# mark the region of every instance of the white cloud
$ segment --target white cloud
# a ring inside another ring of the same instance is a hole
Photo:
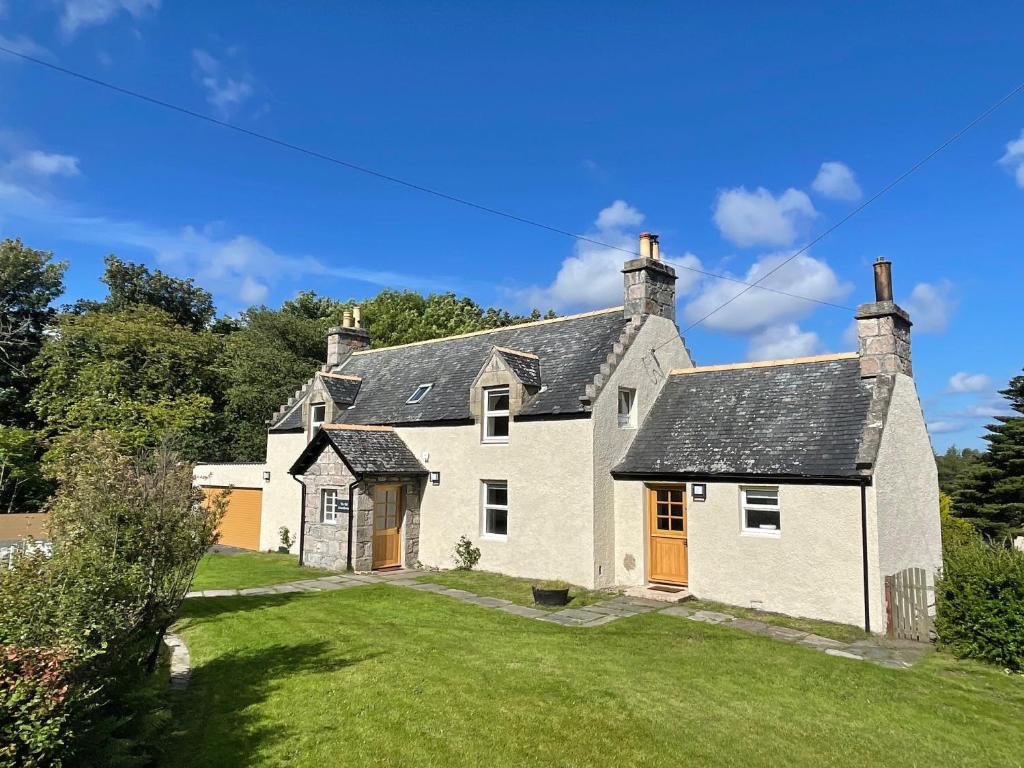
[[[131,259],[147,261],[152,258],[170,273],[191,276],[213,293],[222,309],[231,311],[265,299],[271,287],[286,278],[296,280],[316,278],[323,291],[330,292],[333,280],[356,281],[383,287],[401,287],[424,291],[452,290],[456,280],[443,276],[428,278],[356,266],[328,264],[314,256],[283,253],[250,236],[225,234],[222,226],[164,228],[140,222],[85,214],[74,205],[0,177],[0,217],[28,221],[47,227],[57,238],[117,251],[128,249],[138,253],[121,254]]]
[[[1014,174],[1018,186],[1024,189],[1024,129],[1022,129],[1020,137],[1007,143],[1005,153],[1002,157],[999,162],[1011,169]]]
[[[967,393],[983,391],[990,389],[992,385],[992,381],[990,377],[981,373],[974,374],[966,372],[957,372],[950,377],[948,385],[947,392],[952,393]]]
[[[586,236],[611,247],[581,240],[576,242],[574,254],[563,261],[553,282],[547,286],[536,286],[512,292],[524,305],[545,309],[588,309],[618,305],[623,302],[623,280],[621,270],[623,264],[638,247],[638,229],[644,222],[644,214],[624,201],[617,200],[598,213],[593,230]],[[662,251],[662,259],[677,268],[677,295],[686,294],[700,279],[700,275],[690,270],[701,269],[701,262],[694,254],[687,253],[679,257],[673,257]]]
[[[53,55],[48,49],[26,36],[20,34],[15,37],[8,37],[0,34],[0,45],[17,53],[41,59],[52,59]],[[4,56],[5,61],[11,58]]]
[[[809,331],[802,331],[796,323],[787,323],[768,327],[750,339],[748,350],[748,360],[774,360],[807,356],[816,353],[820,347],[820,341],[816,333]]]
[[[685,307],[683,314],[689,323],[698,320],[738,295],[732,302],[703,321],[702,325],[710,329],[742,334],[761,331],[768,327],[793,322],[811,313],[815,307],[813,303],[794,297],[755,288],[744,291],[745,286],[718,280],[705,281],[701,293]],[[827,263],[804,253],[799,256],[760,283],[764,287],[822,301],[835,301],[847,295],[853,289],[850,284],[841,282]],[[760,257],[740,279],[746,283],[753,283],[781,264],[791,254],[777,253]]]
[[[206,91],[206,99],[223,118],[233,113],[255,93],[253,77],[244,72],[228,73],[227,59],[219,59],[203,49],[194,49],[192,55],[196,77]],[[234,58],[235,49],[229,49],[227,58]]]
[[[956,432],[964,429],[964,423],[951,420],[936,420],[927,422],[927,428],[930,434],[940,434]]]
[[[818,214],[809,197],[802,191],[790,188],[777,197],[761,186],[752,192],[743,187],[721,191],[717,198],[713,218],[722,235],[727,239],[742,247],[758,245],[789,246],[795,241],[804,225]]]
[[[842,335],[842,340],[845,346],[853,350],[857,350],[859,346],[859,340],[857,324],[855,320],[847,326]]]
[[[15,172],[23,172],[46,178],[56,176],[74,177],[80,174],[79,159],[72,155],[44,152],[40,150],[28,150],[16,154],[7,165],[7,170]]]
[[[909,298],[901,303],[910,315],[914,330],[923,333],[941,333],[945,331],[950,319],[958,304],[953,294],[953,284],[948,280],[942,280],[938,284],[918,283],[913,289]]]
[[[834,161],[822,162],[818,173],[812,184],[812,189],[826,198],[847,201],[854,201],[860,199],[862,195],[862,191],[851,168],[842,162]]]
[[[160,5],[160,0],[64,0],[60,24],[61,31],[69,37],[86,27],[103,25],[111,20],[122,11],[129,13],[136,20],[149,10],[157,10]]]

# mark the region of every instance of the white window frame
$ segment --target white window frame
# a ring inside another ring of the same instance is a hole
[[[635,388],[623,387],[619,387],[617,393],[617,413],[618,425],[620,429],[635,429],[636,425],[637,397]],[[621,410],[623,395],[628,393],[630,399],[628,413],[623,414]]]
[[[483,393],[483,401],[482,408],[483,412],[482,425],[482,442],[498,444],[508,443],[510,435],[489,435],[490,418],[508,418],[509,434],[511,430],[511,417],[509,409],[491,410],[490,406],[491,396],[503,394],[510,399],[511,393],[511,388],[506,386],[484,388]]]
[[[311,437],[321,425],[326,422],[327,416],[327,406],[326,402],[320,402],[316,403],[311,403],[309,411],[310,428],[309,430]],[[323,409],[323,419],[317,422],[314,415],[315,409],[322,407]]]
[[[334,487],[326,487],[321,489],[320,496],[320,522],[323,524],[336,525],[341,514],[347,513],[348,502],[342,498],[341,489]],[[328,505],[328,498],[333,498],[333,502]]]
[[[433,383],[419,384],[416,389],[406,402],[406,404],[415,404],[421,402],[433,387]]]
[[[771,538],[779,538],[781,534],[781,516],[780,491],[779,486],[746,486],[740,488],[740,526],[742,535]],[[747,515],[748,509],[761,510],[771,510],[777,512],[779,517],[779,523],[777,529],[750,528],[747,524]],[[776,503],[772,505],[750,505],[747,501],[747,493],[774,493],[776,497]]]
[[[508,516],[509,506],[507,502],[508,494],[508,482],[503,480],[483,480],[481,484],[481,507],[482,511],[481,522],[481,538],[499,541],[506,541],[508,537]],[[504,511],[506,520],[506,534],[488,532],[488,513],[492,510]],[[503,487],[506,493],[506,505],[488,503],[488,488]]]

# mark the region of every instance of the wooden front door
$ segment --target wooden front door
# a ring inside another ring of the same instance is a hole
[[[649,486],[647,490],[647,506],[649,523],[648,576],[650,581],[684,585],[688,584],[688,564],[686,498],[686,485],[670,486]]]
[[[373,550],[372,565],[373,569],[401,566],[401,532],[402,486],[395,484],[377,485],[374,490],[373,525]]]

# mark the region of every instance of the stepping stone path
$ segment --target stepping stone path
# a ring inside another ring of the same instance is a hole
[[[889,668],[904,669],[910,667],[930,650],[927,645],[909,642],[895,642],[873,637],[847,643],[786,627],[774,625],[754,619],[739,618],[727,613],[687,607],[685,603],[674,603],[624,595],[617,595],[601,602],[577,608],[548,611],[433,583],[417,581],[421,573],[412,569],[370,574],[344,574],[249,589],[218,589],[187,593],[186,598],[204,598],[250,596],[329,591],[381,583],[433,593],[485,608],[494,609],[513,615],[570,627],[597,627],[620,619],[651,612],[692,621],[726,627],[819,651],[835,657],[865,661]],[[188,650],[180,638],[170,634],[165,636],[165,642],[171,649],[171,687],[178,690],[188,686],[190,674]]]

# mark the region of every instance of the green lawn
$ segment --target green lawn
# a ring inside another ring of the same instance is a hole
[[[479,595],[505,599],[517,604],[553,611],[562,610],[567,606],[549,607],[534,604],[531,588],[534,585],[547,588],[569,588],[570,601],[567,607],[576,608],[614,598],[613,593],[589,590],[565,582],[515,578],[501,574],[482,571],[450,570],[428,573],[418,579],[422,582],[431,582],[454,588],[470,591]]]
[[[1005,766],[1021,764],[1021,724],[1024,720],[1024,679],[934,653],[911,670],[889,670],[724,628],[657,614],[637,616],[594,628],[570,628],[522,618],[406,588],[380,584],[321,593],[188,600],[178,627],[189,645],[194,670],[190,689],[170,696],[176,720],[167,740],[165,766],[490,766],[846,766]]]
[[[190,589],[196,591],[211,589],[241,589],[295,581],[307,578],[316,578],[333,572],[320,569],[299,566],[297,556],[285,554],[250,552],[252,553],[225,554],[215,553],[205,555],[198,567]]]

